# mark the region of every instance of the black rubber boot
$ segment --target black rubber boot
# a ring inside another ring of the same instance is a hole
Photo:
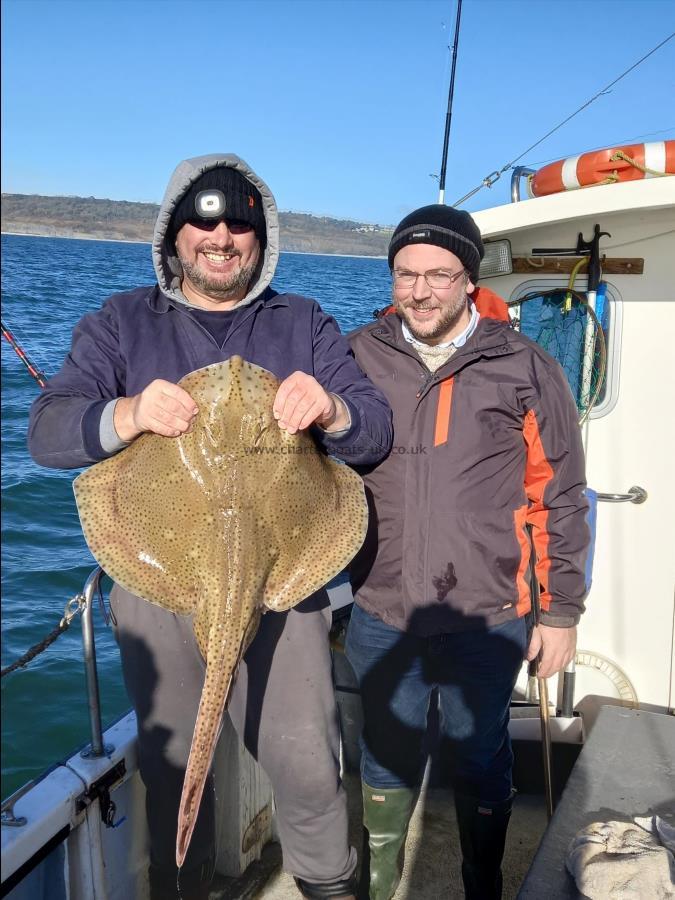
[[[315,884],[306,881],[296,877],[294,880],[303,897],[309,900],[324,900],[324,898],[345,898],[355,896],[356,890],[356,882],[354,877],[329,883]]]
[[[512,797],[500,802],[483,802],[474,797],[455,793],[455,802],[462,854],[462,875],[466,900],[502,900],[502,878],[501,867],[507,830],[513,803]]]
[[[359,893],[360,898],[372,900],[391,900],[401,879],[401,852],[405,843],[416,792],[408,788],[383,789],[373,788],[362,781],[363,804],[364,848]]]

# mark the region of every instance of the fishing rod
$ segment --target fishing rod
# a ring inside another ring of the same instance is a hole
[[[540,722],[542,746],[542,756],[544,783],[544,790],[548,821],[552,818],[554,809],[552,758],[552,743],[547,680],[539,675],[540,650],[538,657],[531,661],[528,666],[528,693],[531,697],[531,687],[536,683],[539,703]],[[538,578],[536,571],[536,553],[532,526],[528,525],[529,540],[531,549],[530,570],[530,595],[533,619],[535,627],[540,624],[540,590]]]
[[[47,385],[47,379],[45,375],[41,370],[30,358],[23,349],[16,339],[3,322],[0,322],[2,334],[27,369],[30,374],[37,382],[42,389]]]
[[[455,71],[456,67],[462,0],[458,0],[454,39],[453,45],[451,49],[452,58],[447,110],[441,168],[439,183],[439,204],[444,204],[445,200],[445,187],[450,128],[451,124],[453,98],[454,92]]]

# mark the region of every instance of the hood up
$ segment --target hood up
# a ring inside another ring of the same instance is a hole
[[[279,253],[279,227],[277,207],[271,191],[258,175],[251,170],[244,160],[233,154],[211,154],[185,160],[178,165],[171,177],[161,204],[155,226],[152,247],[153,263],[159,286],[163,293],[175,301],[190,306],[180,289],[182,267],[176,255],[172,241],[167,240],[167,233],[174,209],[193,183],[206,171],[222,166],[236,169],[258,189],[262,198],[267,234],[267,242],[246,295],[236,306],[246,305],[259,296],[271,282],[277,265]]]

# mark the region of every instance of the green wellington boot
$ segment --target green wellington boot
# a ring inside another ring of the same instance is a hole
[[[359,897],[371,900],[391,900],[400,881],[401,875],[400,855],[406,838],[416,792],[407,788],[385,789],[373,788],[362,781],[363,803],[364,848]]]

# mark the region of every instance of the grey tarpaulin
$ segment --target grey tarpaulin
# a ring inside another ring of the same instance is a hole
[[[635,816],[648,817],[659,815],[667,825],[675,826],[675,716],[606,705],[602,709],[574,768],[561,799],[519,892],[518,899],[576,900],[580,896],[573,879],[566,870],[565,862],[571,842],[580,831],[593,823],[616,821],[632,822]]]

